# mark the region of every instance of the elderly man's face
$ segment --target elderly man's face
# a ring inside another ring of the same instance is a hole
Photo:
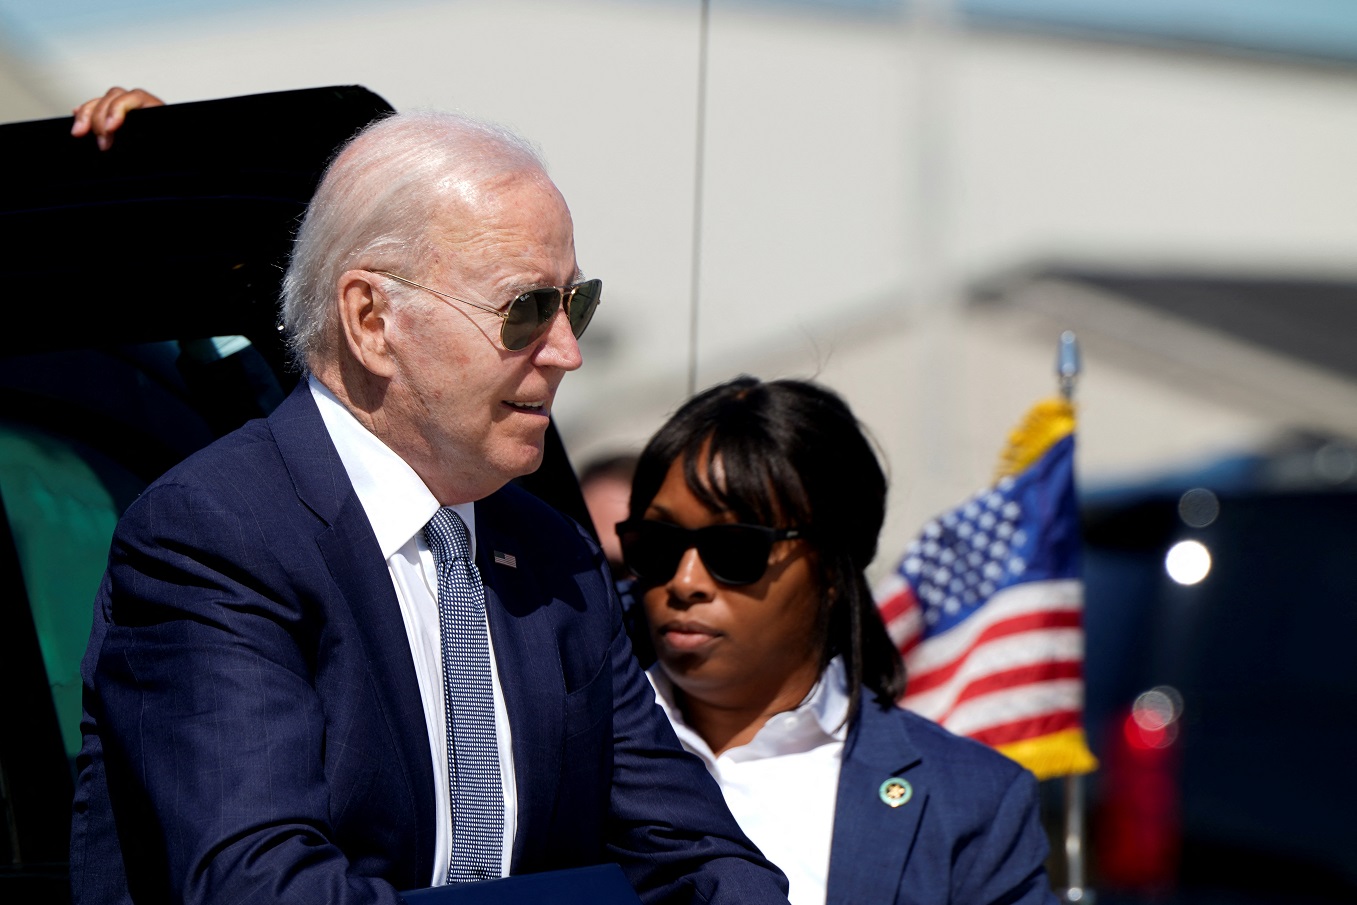
[[[447,303],[427,294],[393,312],[393,342],[397,371],[388,389],[379,430],[397,450],[424,461],[410,461],[444,505],[480,498],[539,466],[552,402],[563,375],[583,363],[564,311],[558,312],[545,335],[521,351],[507,352],[499,340],[501,321],[494,315],[454,301]],[[567,285],[579,279],[570,214],[556,187],[541,173],[519,173],[482,187],[480,195],[467,201],[470,215],[447,218],[470,228],[448,224],[434,257],[414,279],[455,296],[500,308],[522,293],[533,288]]]

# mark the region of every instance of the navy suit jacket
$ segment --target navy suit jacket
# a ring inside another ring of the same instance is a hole
[[[1055,905],[1044,865],[1049,845],[1039,821],[1036,778],[1016,763],[980,743],[957,736],[916,714],[897,708],[885,710],[865,699],[846,742],[839,782],[827,888],[827,905]],[[895,777],[905,781],[911,791],[907,801],[895,808],[882,801],[882,784]]]
[[[71,837],[74,902],[397,902],[396,890],[426,886],[431,876],[435,828],[433,770],[423,709],[399,605],[373,533],[304,382],[271,417],[245,425],[158,479],[128,510],[116,531],[84,666],[86,713]],[[602,554],[580,527],[521,490],[508,487],[477,504],[478,564],[486,585],[488,618],[511,726],[519,808],[513,874],[616,861],[646,902],[784,902],[785,882],[743,837],[702,765],[681,751],[630,651]]]

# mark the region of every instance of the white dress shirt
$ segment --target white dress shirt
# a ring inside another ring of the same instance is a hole
[[[315,377],[309,377],[309,386],[325,425],[374,532],[389,571],[401,611],[419,685],[433,765],[437,818],[432,886],[447,884],[451,847],[451,810],[446,737],[446,716],[439,623],[436,564],[422,533],[425,526],[441,506],[413,469],[365,427]],[[493,636],[490,640],[490,658],[501,778],[505,811],[501,874],[508,875],[516,824],[516,790],[509,721],[495,662]],[[473,557],[476,547],[474,504],[452,506],[470,531]]]
[[[745,833],[788,878],[792,905],[821,905],[825,903],[837,789],[847,727],[843,723],[850,703],[842,660],[835,657],[805,700],[795,709],[772,716],[749,743],[715,755],[707,744],[685,721],[678,706],[674,687],[658,663],[647,671],[660,702],[684,747],[702,759],[719,785],[730,810]]]

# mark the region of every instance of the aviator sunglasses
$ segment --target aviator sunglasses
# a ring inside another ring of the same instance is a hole
[[[688,549],[696,548],[704,566],[713,579],[727,585],[745,585],[757,582],[765,574],[773,544],[778,541],[805,537],[805,532],[796,528],[777,529],[747,524],[718,524],[695,529],[687,529],[671,523],[646,519],[631,519],[618,523],[617,530],[626,563],[641,581],[665,582],[675,574],[682,558]]]
[[[387,271],[377,270],[373,272],[431,293],[444,299],[455,301],[495,315],[502,320],[500,339],[506,351],[520,351],[533,343],[547,331],[550,322],[561,306],[565,306],[573,335],[577,338],[581,336],[589,324],[601,298],[601,279],[591,279],[565,287],[546,287],[530,290],[518,296],[505,307],[497,309],[448,294]]]

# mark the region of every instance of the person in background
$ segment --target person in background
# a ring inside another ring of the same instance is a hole
[[[580,472],[580,487],[590,516],[598,535],[600,544],[617,579],[622,580],[627,576],[615,525],[627,516],[632,478],[635,470],[636,456],[631,454],[618,454],[590,461]]]
[[[624,625],[631,640],[634,654],[643,669],[653,664],[655,657],[645,626],[643,608],[638,604],[635,592],[635,579],[624,562],[616,528],[617,523],[627,516],[632,482],[637,458],[634,454],[619,454],[594,460],[582,469],[580,479],[581,491],[601,545],[608,559],[623,611]]]
[[[785,880],[742,835],[706,770],[680,747],[631,651],[601,550],[579,526],[508,482],[539,467],[553,399],[563,377],[583,363],[577,342],[599,303],[602,285],[577,266],[571,214],[533,147],[507,130],[448,113],[395,114],[366,127],[336,155],[306,211],[285,278],[282,311],[290,349],[305,378],[267,419],[254,420],[182,462],[140,494],[117,525],[82,671],[85,712],[72,824],[71,872],[74,903],[399,903],[399,890],[616,861],[646,903],[785,903]],[[81,107],[91,124],[112,121],[98,99]]]
[[[1056,902],[1043,866],[1049,847],[1038,817],[1037,784],[1030,772],[992,750],[895,706],[904,686],[903,666],[878,614],[863,571],[874,556],[885,510],[886,482],[875,455],[851,411],[837,395],[812,383],[743,377],[702,392],[679,409],[646,446],[636,467],[628,519],[618,526],[625,558],[635,575],[658,662],[648,673],[682,743],[706,763],[740,824],[762,851],[787,873],[795,905],[973,905]]]

